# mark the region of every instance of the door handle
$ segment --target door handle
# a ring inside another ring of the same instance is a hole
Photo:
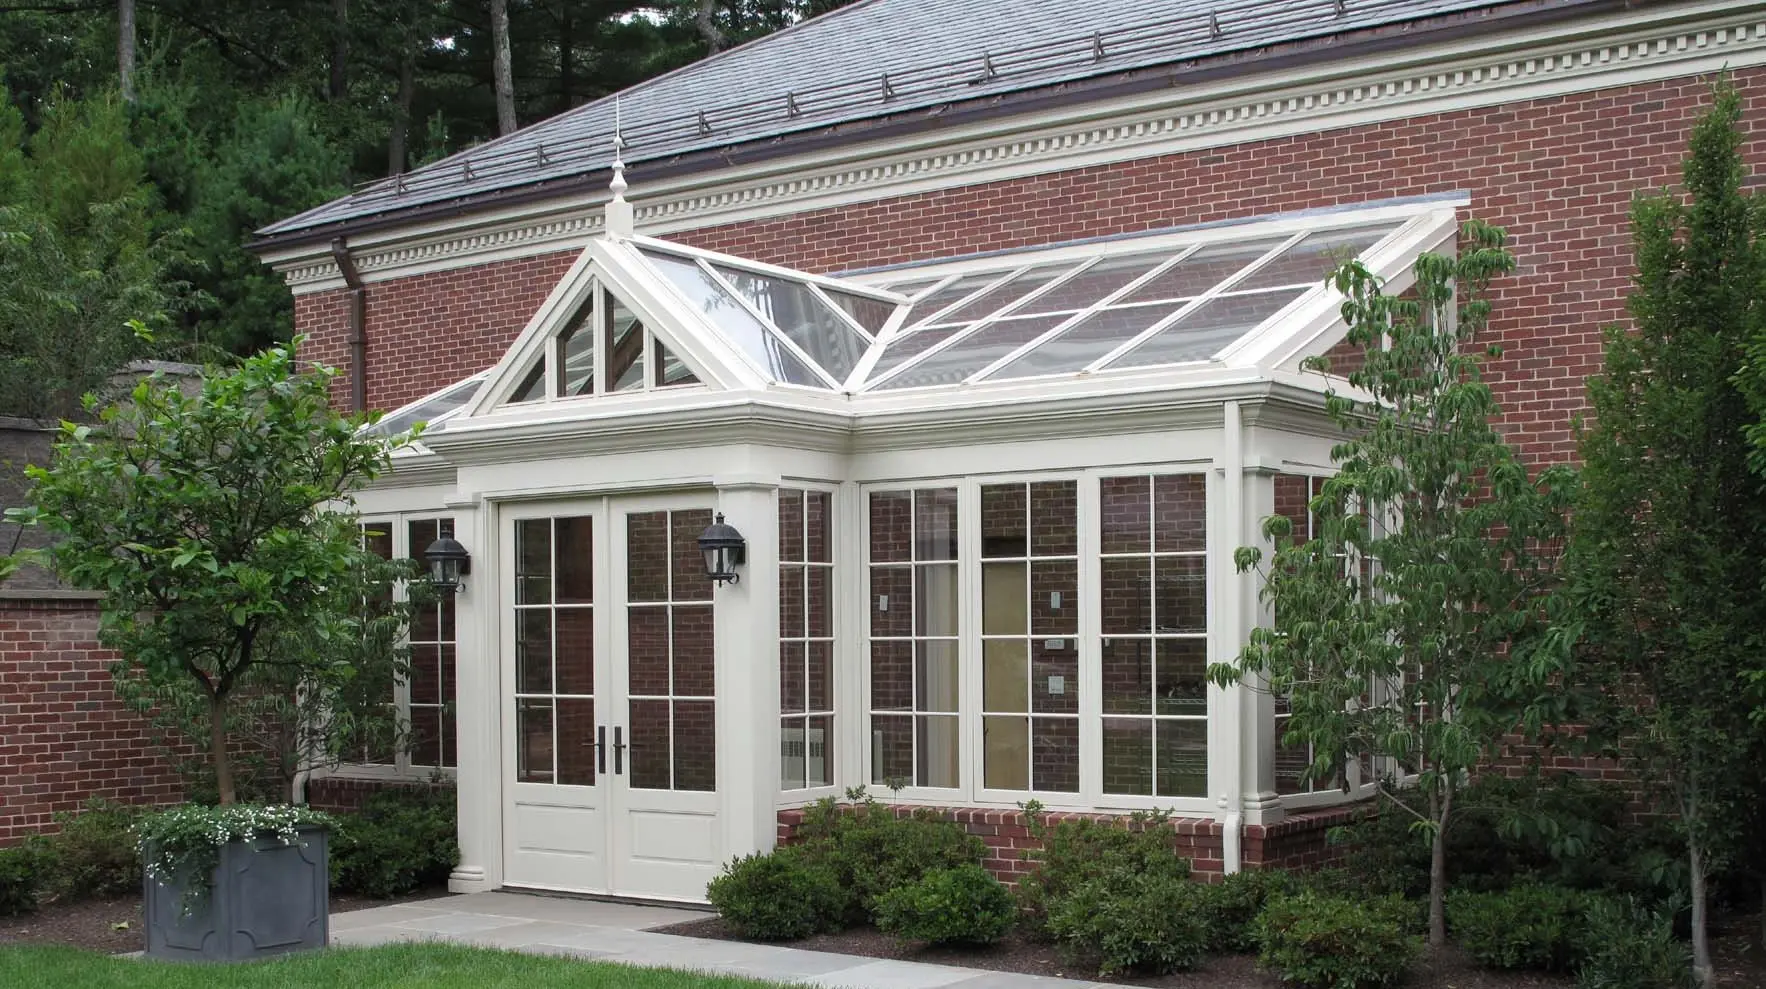
[[[623,741],[623,726],[614,726],[614,775],[623,775],[623,752],[626,747]]]
[[[596,749],[597,775],[606,775],[606,726],[598,726],[597,731],[597,740],[594,744]]]

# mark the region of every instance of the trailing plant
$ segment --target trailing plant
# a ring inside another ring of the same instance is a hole
[[[1339,267],[1330,280],[1343,295],[1348,344],[1361,349],[1362,361],[1347,377],[1367,401],[1332,392],[1326,409],[1346,438],[1331,451],[1337,470],[1310,504],[1315,537],[1296,540],[1291,520],[1278,514],[1265,520],[1262,532],[1273,553],[1257,545],[1237,550],[1239,569],[1260,571],[1274,624],[1255,629],[1237,661],[1212,665],[1209,677],[1222,686],[1259,683],[1290,700],[1287,743],[1306,742],[1316,754],[1307,775],[1322,781],[1369,755],[1396,766],[1399,777],[1414,780],[1420,807],[1389,800],[1380,809],[1402,815],[1418,841],[1429,846],[1429,941],[1443,944],[1448,845],[1462,784],[1518,725],[1532,732],[1563,717],[1563,693],[1545,688],[1563,661],[1557,651],[1536,648],[1545,638],[1547,593],[1553,589],[1574,475],[1559,467],[1532,474],[1494,425],[1502,410],[1480,372],[1482,334],[1490,318],[1489,286],[1516,264],[1499,229],[1474,221],[1463,226],[1457,256],[1424,253],[1415,264],[1412,290],[1394,296],[1358,261]]]
[[[1062,955],[1074,963],[1093,965],[1101,977],[1130,972],[1161,974],[1190,969],[1199,964],[1209,947],[1212,933],[1206,906],[1206,887],[1174,874],[1148,874],[1119,863],[1047,900],[1046,933],[1060,945]]]
[[[146,816],[134,826],[147,878],[170,885],[183,885],[186,909],[209,893],[222,848],[232,843],[259,840],[287,846],[299,842],[301,829],[335,827],[336,821],[329,815],[304,806],[282,805],[263,806],[234,804],[222,806],[183,805]]]
[[[1053,904],[1086,883],[1113,875],[1140,875],[1159,882],[1188,880],[1191,863],[1176,853],[1176,833],[1165,812],[1138,812],[1127,817],[1104,820],[1082,819],[1061,821],[1050,827],[1038,813],[1028,809],[1025,814],[1032,837],[1042,846],[1025,854],[1032,864],[1030,872],[1018,881],[1017,894],[1027,931],[1034,936],[1045,936],[1044,925]]]
[[[1278,896],[1269,902],[1257,920],[1260,965],[1287,983],[1306,989],[1379,989],[1397,984],[1421,949],[1421,941],[1407,930],[1410,907],[1399,897],[1349,899],[1304,892],[1294,896]]]
[[[1447,899],[1448,928],[1457,942],[1481,966],[1503,970],[1526,969],[1557,972],[1572,971],[1579,960],[1585,917],[1590,901],[1589,894],[1572,889],[1529,883],[1498,892],[1453,891]]]
[[[796,846],[783,846],[770,853],[750,855],[731,861],[707,887],[707,899],[734,931],[744,937],[766,940],[794,939],[840,928],[851,896],[828,867]]]
[[[358,812],[339,815],[330,843],[330,861],[335,889],[375,898],[393,898],[444,881],[460,858],[457,842],[457,799],[452,787],[394,788],[372,794]]]
[[[1010,891],[981,865],[966,865],[955,868],[930,871],[914,882],[887,891],[877,898],[875,908],[877,928],[904,940],[937,944],[986,944],[995,941],[1011,929],[1017,913]]]
[[[986,844],[959,825],[923,808],[902,817],[892,808],[863,795],[856,804],[842,805],[826,799],[808,808],[796,835],[805,855],[825,865],[851,894],[852,920],[874,917],[877,898],[891,890],[915,882],[930,872],[980,864],[986,855]]]
[[[1586,912],[1577,980],[1578,989],[1688,989],[1697,983],[1688,946],[1674,937],[1672,911],[1654,911],[1627,897],[1598,897],[1591,901]]]

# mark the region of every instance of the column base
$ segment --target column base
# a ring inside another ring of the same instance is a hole
[[[450,893],[472,893],[489,891],[494,888],[485,870],[480,867],[462,866],[457,868],[449,875],[448,888]]]

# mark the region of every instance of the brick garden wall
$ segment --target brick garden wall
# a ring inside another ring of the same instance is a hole
[[[181,783],[152,739],[146,721],[125,709],[116,698],[109,667],[115,656],[97,644],[98,615],[97,602],[85,596],[54,596],[56,592],[0,592],[0,846],[15,844],[29,834],[54,830],[55,812],[76,810],[92,798],[139,804],[166,804],[181,800]]]

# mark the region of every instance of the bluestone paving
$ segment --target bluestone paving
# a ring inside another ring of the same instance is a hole
[[[711,940],[656,933],[651,929],[707,916],[703,910],[491,891],[333,915],[332,944],[362,946],[407,941],[439,941],[637,965],[716,973],[834,989],[1101,989],[1096,983],[803,950],[785,946]]]

